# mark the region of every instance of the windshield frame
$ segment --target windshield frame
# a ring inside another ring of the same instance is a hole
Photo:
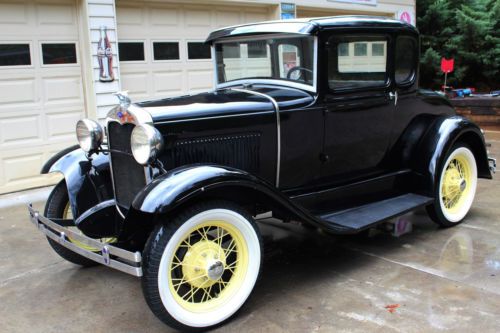
[[[282,85],[309,91],[315,93],[317,92],[317,85],[318,79],[317,74],[318,52],[318,36],[315,36],[307,34],[267,34],[265,35],[253,35],[242,37],[231,37],[215,40],[211,45],[211,49],[214,74],[214,85],[216,89],[221,89],[233,86],[239,86],[247,84],[259,84],[257,83]],[[235,42],[247,42],[279,38],[303,38],[306,37],[313,37],[313,79],[312,85],[310,84],[295,82],[288,80],[269,78],[270,79],[248,78],[239,79],[220,83],[219,82],[217,66],[216,44],[230,43]]]

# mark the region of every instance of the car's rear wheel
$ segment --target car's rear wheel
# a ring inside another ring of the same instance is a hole
[[[73,219],[71,212],[66,182],[62,179],[54,188],[48,198],[45,207],[44,216],[50,219],[54,218],[61,219]],[[86,267],[97,265],[97,263],[78,254],[70,250],[51,239],[47,237],[48,242],[55,252],[64,259],[72,263]],[[76,240],[68,239],[74,244],[88,251],[98,251],[98,250]],[[117,240],[114,238],[108,238],[100,240],[107,243],[111,243]],[[79,232],[75,226],[73,229],[78,232]]]
[[[434,204],[428,207],[427,210],[432,220],[442,226],[448,227],[453,226],[461,222],[470,210],[474,199],[477,185],[477,167],[474,155],[468,146],[462,143],[457,143],[450,151],[440,171],[439,183],[435,191],[436,198]]]
[[[200,204],[189,208],[172,219],[157,226],[149,238],[144,251],[142,285],[145,298],[149,306],[156,316],[171,327],[181,330],[203,330],[220,324],[236,313],[245,302],[251,293],[258,277],[261,265],[262,243],[257,227],[251,216],[238,206],[228,202],[217,201]]]

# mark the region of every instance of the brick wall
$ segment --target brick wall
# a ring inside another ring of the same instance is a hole
[[[471,97],[469,98],[452,99],[451,102],[456,109],[457,113],[470,119],[485,129],[500,131],[500,97],[484,98],[477,98]]]

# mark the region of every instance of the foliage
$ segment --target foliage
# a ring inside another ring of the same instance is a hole
[[[455,71],[448,75],[448,84],[457,87],[474,87],[484,91],[500,88],[499,78],[500,74],[500,0],[417,0],[417,26],[421,33],[421,53],[420,86],[428,88],[437,88],[442,85],[444,75],[440,70],[441,57],[455,58]]]

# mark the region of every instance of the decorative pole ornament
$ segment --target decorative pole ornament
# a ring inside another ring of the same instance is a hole
[[[98,43],[98,47],[97,54],[99,65],[99,81],[104,82],[112,82],[114,79],[112,64],[113,58],[111,44],[107,35],[107,28],[104,26],[100,26],[100,38]]]

